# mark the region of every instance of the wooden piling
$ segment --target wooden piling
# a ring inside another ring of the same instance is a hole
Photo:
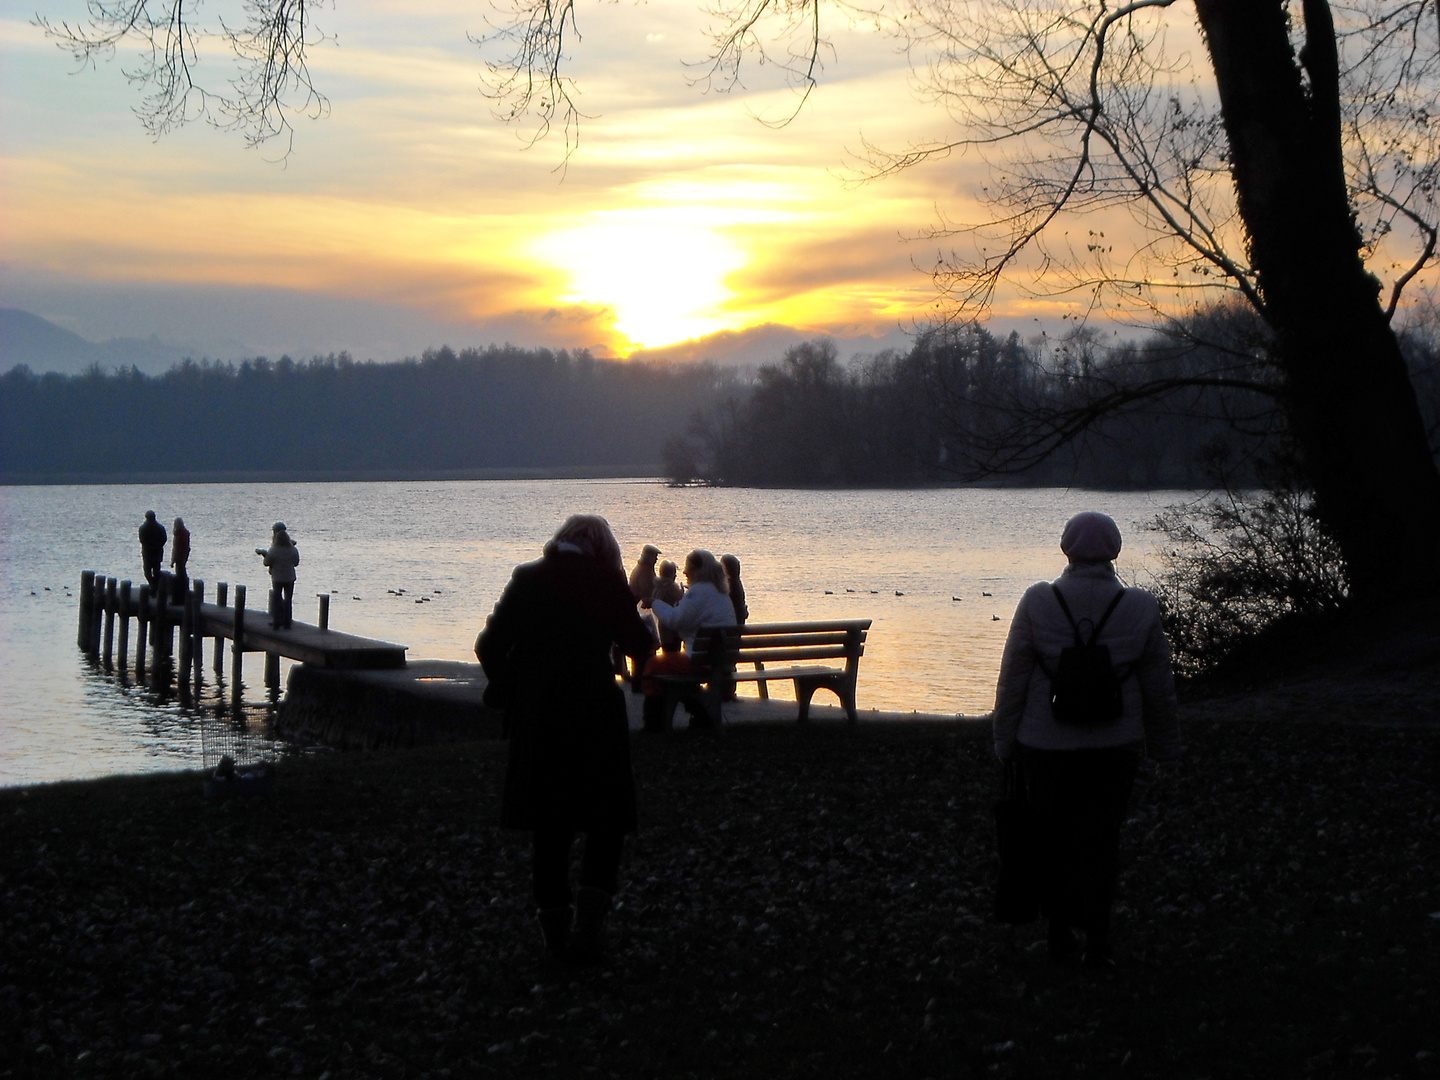
[[[193,671],[191,675],[197,688],[203,685],[203,659],[204,645],[202,612],[205,593],[205,582],[195,578],[192,582],[193,606],[192,632],[193,636],[191,654]]]
[[[235,600],[232,639],[232,705],[238,709],[242,702],[242,685],[246,588],[243,584],[235,587]]]
[[[81,573],[77,635],[77,647],[88,651],[90,638],[91,612],[94,601],[94,592],[95,570],[85,570]]]
[[[104,603],[105,607],[103,647],[103,665],[108,669],[113,666],[113,655],[115,620],[117,608],[117,599],[118,583],[116,579],[108,576],[105,580],[105,592]]]
[[[223,676],[224,664],[223,654],[224,650],[224,638],[218,634],[214,639],[213,646],[214,650],[213,665],[217,678]],[[217,586],[216,604],[223,609],[228,603],[228,582],[219,582]]]
[[[119,583],[118,598],[119,631],[118,652],[120,659],[120,669],[123,674],[128,671],[129,659],[129,620],[132,613],[132,584],[130,580],[124,580]]]
[[[328,625],[330,606],[330,598],[328,593],[326,594],[319,594],[319,608],[318,621],[319,629],[323,631],[328,631]]]
[[[92,612],[91,641],[89,651],[93,657],[100,657],[103,638],[103,630],[106,611],[106,584],[108,579],[102,575],[98,575],[95,582]]]
[[[192,665],[193,634],[195,619],[195,611],[193,595],[188,593],[180,597],[183,601],[183,611],[181,617],[178,666],[177,671],[177,687],[182,705],[188,706],[190,702],[190,673]]]
[[[137,681],[143,681],[145,673],[145,660],[150,609],[150,587],[148,583],[139,586],[139,597],[137,611],[137,642],[135,666],[136,677]]]
[[[280,680],[280,658],[279,654],[267,651],[265,665],[265,685],[272,694],[278,692]]]

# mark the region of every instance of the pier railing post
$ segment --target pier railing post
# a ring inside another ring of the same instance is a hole
[[[139,586],[139,597],[137,611],[137,642],[135,668],[137,681],[143,681],[145,673],[145,659],[147,644],[147,634],[150,617],[150,587],[148,583]]]
[[[132,613],[132,583],[129,579],[120,582],[118,591],[119,619],[119,629],[118,652],[122,674],[128,673],[129,657],[129,620]]]
[[[235,600],[232,639],[232,705],[238,709],[242,702],[242,690],[241,686],[243,667],[244,637],[246,591],[245,585],[237,585],[235,589]]]
[[[113,666],[113,655],[115,620],[117,601],[118,581],[112,577],[107,577],[105,584],[105,605],[103,649],[103,662],[107,670]]]
[[[278,653],[267,652],[265,659],[265,683],[267,688],[272,696],[278,693],[280,680],[280,657]]]
[[[217,678],[223,676],[224,662],[223,658],[224,642],[223,634],[216,634],[213,644],[214,649],[213,666]],[[216,604],[223,609],[228,606],[228,582],[219,582],[217,586]]]
[[[77,648],[89,651],[90,632],[94,592],[95,570],[85,570],[81,573],[77,635]]]
[[[330,604],[330,598],[328,593],[323,594],[319,594],[319,608],[318,621],[319,629],[323,631],[327,631],[329,618]]]

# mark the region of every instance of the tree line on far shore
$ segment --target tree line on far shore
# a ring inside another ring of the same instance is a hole
[[[778,362],[762,366],[751,381],[696,414],[685,433],[666,442],[665,472],[673,479],[744,485],[910,485],[952,480],[1123,488],[1240,487],[1268,482],[1279,460],[1293,455],[1282,412],[1282,382],[1267,329],[1247,308],[1232,304],[1205,309],[1136,340],[1112,340],[1084,326],[1058,339],[997,337],[977,322],[922,331],[911,350],[841,363],[833,344],[823,339],[792,347]],[[1440,447],[1440,333],[1431,321],[1420,321],[1401,337],[1434,447]]]
[[[1257,466],[1284,444],[1277,373],[1261,323],[1242,308],[1206,310],[1137,341],[1112,341],[1085,327],[1058,339],[997,337],[978,323],[925,330],[909,350],[842,361],[830,340],[806,342],[748,374],[716,366],[599,360],[587,353],[496,346],[459,352],[444,347],[395,364],[357,363],[344,354],[305,361],[255,359],[239,364],[186,362],[157,377],[129,370],[39,376],[20,366],[0,377],[0,474],[11,480],[146,473],[393,473],[590,466],[663,471],[671,481],[756,486],[900,486],[985,478],[1018,484],[1153,488],[1253,483]],[[1440,335],[1425,321],[1401,336],[1433,441],[1440,428]]]
[[[238,364],[185,362],[154,378],[131,369],[107,373],[95,368],[78,376],[37,375],[20,366],[0,377],[0,471],[10,479],[138,473],[210,473],[419,472],[566,467],[585,464],[652,470],[661,459],[662,445],[732,376],[708,364],[679,366],[597,360],[587,352],[493,346],[456,353],[446,346],[397,363],[354,362],[346,353],[306,361],[254,359]]]

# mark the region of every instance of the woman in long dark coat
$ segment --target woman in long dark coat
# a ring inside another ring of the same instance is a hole
[[[504,709],[509,758],[500,825],[534,832],[534,897],[548,953],[577,962],[598,962],[604,948],[604,927],[616,888],[623,836],[637,827],[625,702],[611,663],[612,643],[642,662],[654,646],[625,579],[619,547],[604,517],[577,514],[568,519],[545,548],[542,560],[518,566],[477,640],[476,651],[487,676],[486,704]],[[577,832],[586,834],[579,890],[572,894],[569,883],[569,856]]]

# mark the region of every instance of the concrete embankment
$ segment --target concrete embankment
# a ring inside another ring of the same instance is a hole
[[[277,715],[277,729],[288,738],[345,749],[400,747],[500,737],[501,715],[482,704],[486,680],[479,664],[437,660],[410,660],[404,668],[354,671],[337,671],[306,664],[295,665],[288,678],[286,695]],[[795,722],[797,707],[793,700],[743,697],[724,706],[725,724]],[[988,714],[974,717],[862,708],[860,723],[906,721],[989,723]],[[844,711],[837,705],[814,704],[811,709],[812,724],[846,723]],[[623,689],[632,731],[642,728],[642,696]],[[679,709],[676,720],[677,729],[686,727],[685,710]]]

